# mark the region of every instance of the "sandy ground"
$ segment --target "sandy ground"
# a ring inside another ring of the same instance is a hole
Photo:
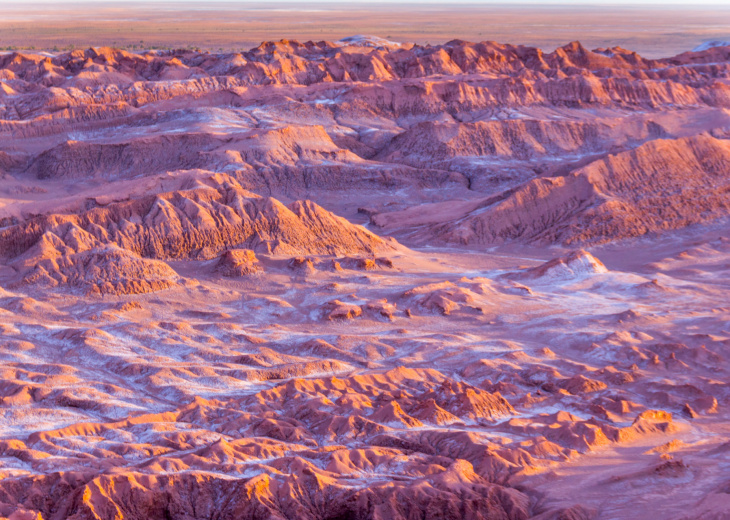
[[[622,6],[600,7],[556,7],[493,5],[486,6],[389,4],[356,5],[308,3],[305,8],[300,4],[242,4],[206,2],[203,8],[189,8],[183,3],[128,4],[124,3],[97,5],[91,2],[38,3],[27,4],[12,1],[3,3],[3,17],[0,21],[0,47],[51,49],[83,48],[91,45],[120,47],[132,49],[197,47],[209,50],[238,50],[286,35],[290,39],[335,41],[355,34],[376,34],[394,41],[438,44],[454,39],[473,41],[495,41],[534,46],[549,50],[578,39],[588,48],[620,46],[634,50],[648,57],[666,57],[690,50],[708,40],[730,40],[730,9],[719,6],[679,6],[652,8]]]

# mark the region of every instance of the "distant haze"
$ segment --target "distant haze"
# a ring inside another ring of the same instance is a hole
[[[401,0],[394,2],[387,0],[350,0],[345,4],[340,0],[318,0],[314,2],[307,0],[272,0],[264,2],[233,0],[164,0],[152,2],[148,0],[71,0],[32,0],[26,1],[10,0],[3,3],[7,6],[21,6],[26,7],[48,4],[62,5],[70,8],[74,5],[83,4],[106,5],[117,5],[142,4],[152,8],[165,5],[177,5],[182,3],[204,9],[224,4],[243,9],[252,6],[264,7],[269,6],[306,6],[310,8],[318,5],[327,4],[342,10],[371,5],[389,6],[396,7],[403,5],[428,5],[447,7],[442,0]],[[684,0],[645,0],[638,2],[627,0],[561,0],[557,1],[551,0],[544,1],[538,0],[509,3],[502,0],[460,0],[447,5],[452,8],[459,6],[501,6],[514,8],[547,7],[607,7],[616,6],[642,8],[647,7],[664,8],[668,6],[675,8],[697,9],[706,6],[730,8],[730,4],[725,0],[705,0],[691,4]]]
[[[60,51],[93,46],[111,46],[136,51],[148,49],[191,47],[220,52],[246,50],[268,40],[334,41],[357,34],[373,35],[395,41],[434,45],[456,39],[475,41],[487,40],[538,47],[548,51],[577,39],[590,49],[620,46],[652,58],[672,56],[714,41],[730,41],[730,5],[724,0],[706,0],[692,5],[680,0],[646,1],[640,5],[626,0],[604,1],[568,0],[511,4],[486,0],[464,0],[454,3],[431,0],[394,2],[366,0],[344,2],[340,0],[245,2],[234,0],[201,1],[97,0],[28,0],[1,0],[3,13],[0,19],[0,50],[30,49]]]
[[[613,0],[609,1],[593,0],[580,0],[540,1],[507,3],[499,0],[461,0],[453,4],[470,5],[502,5],[515,7],[520,6],[532,6],[536,5],[545,6],[579,5],[594,6],[629,5],[638,7],[647,5],[664,6],[668,5],[685,6],[690,9],[705,5],[714,5],[727,6],[728,2],[724,0],[706,0],[690,5],[684,0],[645,0],[641,2],[636,2],[629,0]],[[144,0],[77,0],[70,2],[66,0],[43,0],[37,1],[22,2],[23,5],[50,3],[69,4],[76,3],[115,4],[143,3],[149,5],[168,3],[180,3],[197,4],[203,7],[216,3],[228,3],[243,6],[257,3],[237,0],[216,0],[212,2],[204,0],[167,0],[152,2]],[[349,0],[348,5],[357,4],[363,5],[374,4],[387,4],[391,5],[408,4],[431,4],[444,5],[442,0],[401,0],[394,2],[387,0]],[[270,0],[267,4],[285,5],[290,4],[308,5],[325,3],[342,5],[342,0],[320,0],[313,2],[306,0]],[[22,3],[10,1],[9,3]]]

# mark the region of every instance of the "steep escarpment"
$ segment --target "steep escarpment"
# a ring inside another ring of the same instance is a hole
[[[730,126],[727,51],[720,47],[660,60],[649,60],[622,48],[587,50],[576,41],[548,53],[534,48],[490,42],[473,43],[456,40],[437,46],[360,44],[347,40],[339,42],[267,42],[247,52],[214,54],[184,50],[135,53],[102,47],[50,55],[5,53],[0,60],[3,81],[0,96],[0,170],[24,182],[34,179],[46,183],[78,181],[115,182],[197,169],[230,174],[246,189],[278,198],[314,200],[332,190],[362,190],[363,197],[394,202],[393,189],[430,190],[427,200],[441,189],[444,196],[476,198],[496,194],[540,176],[562,176],[608,154],[627,151],[655,138],[682,138],[710,131],[720,138]],[[11,217],[43,213],[18,207],[7,210]]]
[[[89,179],[97,176],[110,177],[156,173],[162,171],[199,168],[206,164],[205,153],[220,144],[212,136],[187,134],[180,136],[162,136],[119,143],[96,143],[67,141],[41,153],[31,162],[27,169],[28,173],[40,179]]]
[[[676,140],[653,140],[633,150],[599,159],[565,176],[536,179],[493,197],[463,205],[464,211],[458,218],[441,223],[426,220],[428,227],[417,232],[418,239],[467,244],[485,244],[513,240],[548,243],[599,243],[685,227],[689,225],[711,221],[730,215],[730,142],[704,135]],[[396,226],[400,217],[412,222],[420,212],[428,216],[428,207],[401,213],[383,214],[373,217],[374,222],[385,227]]]
[[[0,66],[7,78],[27,88],[28,83],[39,83],[48,87],[55,87],[66,82],[77,86],[103,83],[130,84],[141,81],[177,81],[208,76],[212,77],[229,76],[237,78],[245,84],[309,84],[323,82],[349,82],[382,81],[438,75],[489,74],[515,75],[522,70],[535,78],[540,77],[580,75],[581,70],[594,71],[594,77],[601,78],[609,70],[622,71],[625,78],[659,80],[674,78],[677,73],[676,67],[690,63],[708,71],[719,71],[717,63],[726,60],[726,48],[715,48],[671,59],[647,60],[633,52],[618,48],[589,51],[575,41],[548,54],[534,48],[491,42],[472,43],[458,40],[434,46],[413,45],[393,48],[352,46],[327,42],[299,42],[292,40],[265,42],[248,52],[229,54],[212,54],[181,50],[150,52],[139,54],[108,48],[93,48],[65,53],[50,57],[29,54],[11,53],[3,56]]]
[[[394,153],[418,163],[464,156],[491,158],[506,158],[524,160],[534,159],[543,156],[564,156],[594,154],[664,136],[666,132],[654,121],[642,121],[634,127],[617,128],[606,122],[543,121],[536,119],[513,119],[500,121],[481,121],[474,123],[440,123],[426,122],[411,126],[408,130],[393,139],[382,153],[388,158]]]
[[[333,481],[328,473],[296,456],[288,463],[300,474],[296,480],[292,477],[263,475],[248,479],[229,479],[207,472],[187,472],[177,475],[153,476],[145,473],[101,476],[89,481],[76,474],[27,480],[21,483],[39,493],[58,490],[57,494],[49,494],[49,503],[54,504],[54,508],[44,508],[42,515],[57,514],[57,508],[74,511],[74,518],[85,519],[105,517],[112,512],[134,520],[150,519],[183,514],[191,518],[200,518],[212,515],[222,519],[235,519],[243,517],[321,519],[386,517],[397,520],[404,520],[416,515],[439,519],[446,515],[458,515],[469,520],[485,520],[497,514],[507,520],[521,520],[526,518],[527,498],[518,492],[490,484],[473,473],[463,461],[436,478],[424,478],[411,482],[398,482],[395,486],[382,483],[360,489]],[[27,499],[28,506],[20,506],[17,510],[35,511],[33,502]],[[465,500],[468,504],[468,512],[463,516]]]
[[[220,184],[161,194],[127,202],[115,203],[79,214],[42,216],[1,231],[4,256],[17,256],[39,240],[45,232],[61,236],[82,236],[85,240],[116,244],[143,257],[164,259],[177,258],[213,258],[227,247],[238,246],[275,254],[338,254],[372,252],[390,247],[377,236],[334,215],[310,201],[298,201],[287,206],[274,199],[261,197],[244,190],[235,181],[224,180]]]
[[[156,102],[187,96],[192,100],[214,95],[237,105],[248,97],[247,88],[262,85],[311,85],[344,84],[339,96],[342,102],[355,103],[365,100],[368,104],[403,114],[425,111],[435,113],[444,105],[455,111],[546,104],[569,106],[618,104],[625,107],[710,104],[726,107],[730,98],[727,86],[719,80],[728,74],[726,48],[716,48],[673,59],[648,60],[623,49],[589,51],[575,41],[548,54],[534,48],[486,42],[472,43],[457,40],[438,46],[370,47],[294,41],[269,42],[242,54],[212,54],[178,50],[137,54],[115,49],[93,48],[50,56],[16,53],[5,54],[0,62],[4,89],[0,94],[4,102],[0,116],[7,121],[21,121],[52,113],[55,117],[94,118],[92,111],[103,105],[114,106],[116,115]],[[469,74],[470,82],[455,82],[446,78]]]
[[[222,268],[232,277],[259,269],[247,256],[239,258],[237,251],[245,249],[276,255],[319,254],[323,255],[366,254],[391,250],[393,246],[372,233],[330,213],[311,201],[297,201],[287,206],[275,199],[258,196],[244,190],[233,179],[218,176],[187,190],[167,192],[122,202],[115,202],[77,214],[49,214],[0,230],[3,255],[19,274],[19,283],[79,286],[92,293],[144,293],[169,287],[178,276],[161,260],[182,259],[211,259],[225,252]]]

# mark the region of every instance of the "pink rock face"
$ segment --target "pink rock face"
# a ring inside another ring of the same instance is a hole
[[[360,37],[336,42],[266,42],[246,53],[216,54],[179,50],[140,53],[101,48],[50,55],[12,52],[0,55],[0,518],[85,519],[245,518],[394,519],[726,518],[730,505],[727,474],[730,336],[727,280],[730,275],[730,47],[716,47],[653,61],[621,48],[589,50],[575,42],[548,53],[522,46],[457,41],[426,47]]]

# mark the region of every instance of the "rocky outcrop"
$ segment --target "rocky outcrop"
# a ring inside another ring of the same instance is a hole
[[[574,156],[599,153],[623,147],[633,142],[638,143],[665,136],[661,126],[653,122],[642,121],[634,127],[617,127],[601,122],[543,121],[534,119],[515,119],[499,121],[481,121],[474,123],[441,123],[425,122],[414,125],[393,139],[381,154],[388,160],[395,154],[405,157],[411,163],[424,165],[434,160],[444,160],[462,156],[493,158],[499,157],[524,160],[534,159],[544,156]]]
[[[163,193],[125,202],[114,203],[79,214],[42,216],[0,231],[3,256],[12,257],[21,254],[40,240],[45,233],[71,236],[73,240],[84,240],[117,245],[142,257],[161,259],[190,258],[210,259],[232,246],[273,254],[325,254],[372,253],[393,247],[375,235],[336,216],[310,201],[298,201],[287,206],[272,198],[261,197],[244,190],[233,180],[223,176],[213,178],[210,185],[204,185],[188,190]]]
[[[238,277],[250,275],[262,272],[263,270],[255,254],[252,250],[244,249],[233,249],[225,252],[221,255],[215,269],[225,277]]]
[[[1,253],[18,271],[15,284],[29,283],[55,286],[61,284],[83,287],[87,292],[125,294],[149,292],[169,287],[176,275],[168,265],[157,260],[184,259],[211,259],[221,254],[216,270],[225,276],[242,276],[262,271],[254,251],[277,255],[313,254],[318,255],[358,254],[372,255],[377,252],[391,250],[394,246],[364,229],[336,216],[310,201],[299,201],[286,206],[275,199],[260,197],[244,190],[232,179],[219,176],[191,189],[160,194],[122,202],[116,202],[78,214],[53,214],[35,218],[0,230]]]
[[[176,515],[198,518],[214,515],[219,519],[260,518],[282,519],[294,517],[307,520],[349,518],[355,519],[384,518],[406,520],[415,514],[427,520],[462,518],[466,520],[488,520],[498,515],[506,520],[527,520],[528,498],[521,493],[491,484],[475,474],[468,463],[461,461],[449,467],[441,475],[388,485],[382,483],[360,489],[335,481],[324,471],[298,457],[292,457],[290,464],[295,474],[288,476],[272,476],[264,474],[250,479],[227,479],[205,472],[187,472],[176,475],[154,476],[143,473],[99,476],[91,479],[76,473],[26,479],[17,483],[25,488],[16,487],[3,490],[7,496],[16,493],[13,506],[17,511],[40,512],[43,517],[57,515],[59,511],[73,511],[74,518],[89,520],[116,514],[132,520],[169,517]],[[45,506],[34,499],[34,494],[48,496]]]
[[[44,243],[31,255],[27,255],[22,264],[34,266],[23,274],[16,286],[28,284],[50,287],[65,285],[79,288],[89,295],[123,295],[153,292],[169,288],[177,283],[178,275],[164,262],[139,257],[130,251],[113,246],[98,246],[86,251],[75,251],[59,241],[56,236],[49,234],[40,239]]]
[[[422,240],[462,244],[488,244],[514,240],[543,243],[596,244],[670,230],[715,220],[730,214],[730,175],[730,143],[704,134],[691,138],[651,141],[633,150],[602,158],[565,176],[535,179],[498,195],[464,206],[466,210],[458,219],[430,225],[416,234]],[[372,217],[373,222],[387,228],[399,219],[399,214],[381,214]],[[428,215],[428,206],[419,210]]]
[[[574,251],[563,257],[559,257],[548,261],[541,265],[518,273],[511,273],[506,276],[511,278],[525,280],[533,280],[549,282],[553,282],[579,280],[588,276],[596,274],[606,273],[609,271],[602,262],[590,253],[584,250]]]
[[[242,84],[308,84],[324,82],[354,82],[383,81],[439,75],[472,74],[517,75],[521,70],[528,79],[582,76],[581,71],[592,71],[576,85],[595,97],[620,96],[620,89],[603,87],[602,81],[607,71],[622,72],[622,79],[657,81],[677,77],[677,67],[684,64],[707,65],[706,71],[714,71],[710,64],[726,61],[727,48],[716,48],[663,60],[647,60],[630,51],[618,48],[589,51],[575,41],[548,54],[534,48],[489,42],[473,43],[456,40],[437,46],[374,47],[366,53],[360,47],[322,42],[299,42],[291,40],[277,42],[265,42],[255,49],[239,54],[212,54],[179,50],[135,54],[116,49],[96,48],[65,53],[51,58],[34,54],[9,53],[2,57],[0,68],[11,80],[8,84],[20,87],[37,82],[47,87],[58,88],[66,84],[77,86],[97,86],[101,82],[112,82],[133,88],[140,81],[192,81],[201,77],[232,76]],[[723,69],[715,65],[715,74]]]

